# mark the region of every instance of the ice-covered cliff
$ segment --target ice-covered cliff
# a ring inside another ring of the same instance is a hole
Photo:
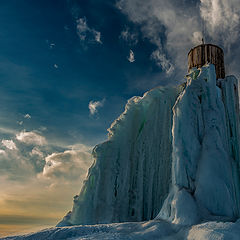
[[[193,69],[187,78],[186,86],[167,88],[157,88],[148,92],[142,97],[135,97],[129,100],[124,113],[114,122],[109,130],[109,140],[96,146],[93,152],[95,162],[89,171],[87,179],[79,195],[74,198],[73,210],[58,224],[59,226],[146,220],[155,218],[158,213],[157,219],[164,219],[176,223],[188,225],[196,224],[202,220],[234,220],[240,216],[239,169],[240,162],[239,155],[239,113],[238,84],[236,78],[232,76],[218,81],[216,87],[216,78],[214,65],[208,65],[198,69]]]

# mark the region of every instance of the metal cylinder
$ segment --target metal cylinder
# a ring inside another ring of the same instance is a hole
[[[216,75],[216,79],[220,79],[218,78],[224,79],[225,77],[224,58],[224,54],[223,50],[219,47],[215,45],[211,44],[202,44],[200,45],[195,47],[189,51],[188,56],[188,73],[191,69],[191,68],[195,67],[199,68],[208,63],[211,63],[215,65]]]

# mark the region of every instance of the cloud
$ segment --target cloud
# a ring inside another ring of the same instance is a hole
[[[19,141],[29,145],[41,145],[39,146],[47,144],[47,142],[45,138],[45,137],[42,136],[37,133],[32,131],[33,132],[29,132],[23,131],[21,132],[16,135],[16,139]]]
[[[20,126],[23,125],[23,121],[17,121],[17,122]]]
[[[51,179],[66,179],[70,180],[77,179],[86,175],[86,173],[92,162],[92,158],[90,153],[79,150],[67,150],[61,153],[53,153],[45,158],[46,163],[43,169],[42,176]]]
[[[8,149],[13,150],[17,150],[16,144],[12,141],[14,140],[2,140],[2,145]]]
[[[98,108],[103,107],[105,100],[104,98],[102,101],[90,101],[88,107],[91,115],[94,115],[98,113]]]
[[[197,45],[201,42],[202,42],[203,39],[204,41],[202,32],[196,31],[197,32],[193,32],[192,37],[192,42],[196,45]]]
[[[30,114],[26,114],[25,113],[24,118],[29,119],[31,118]]]
[[[6,153],[4,150],[0,149],[0,156],[2,154],[3,155],[7,154]]]
[[[135,57],[134,53],[130,48],[129,56],[127,58],[130,63],[133,63],[135,61]]]
[[[42,158],[44,157],[43,151],[42,153],[37,147],[34,147],[30,153],[31,157],[32,156],[36,155]]]
[[[200,10],[201,16],[205,22],[207,32],[213,40],[222,43],[225,47],[229,47],[229,45],[237,41],[239,37],[240,29],[239,30],[240,24],[240,6],[238,0],[200,0],[201,4],[200,5]]]
[[[159,49],[155,50],[151,55],[151,59],[153,59],[156,63],[159,66],[168,74],[172,74],[174,70],[174,66],[173,65]]]
[[[138,42],[138,37],[137,33],[131,33],[128,27],[126,29],[121,32],[120,37],[122,39],[128,43],[130,45],[136,45]]]
[[[50,43],[49,48],[52,49],[57,45],[54,43]]]
[[[80,18],[76,20],[77,26],[76,24],[77,32],[78,36],[81,41],[84,42],[93,43],[97,43],[102,44],[101,38],[101,34],[100,32],[95,30],[96,29],[90,28],[88,27],[86,18],[84,17],[85,18]]]
[[[206,42],[212,43],[225,47],[225,58],[231,67],[231,71],[240,73],[237,67],[240,63],[237,57],[240,53],[240,47],[238,47],[238,43],[240,27],[240,5],[238,0],[200,0],[200,4],[198,1],[171,0],[167,1],[161,0],[119,0],[117,4],[118,9],[127,16],[130,21],[140,28],[142,38],[157,46],[155,50],[149,54],[152,60],[156,60],[156,64],[169,76],[169,69],[175,73],[175,78],[181,78],[187,72],[187,53],[194,45],[201,44],[201,38],[203,30]],[[174,66],[174,70],[170,67],[165,66]],[[232,66],[235,65],[234,71]]]
[[[58,65],[57,64],[52,65],[55,66],[53,67],[57,69],[58,67]]]

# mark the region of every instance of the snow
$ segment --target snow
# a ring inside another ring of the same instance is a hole
[[[1,240],[63,240],[94,240],[98,239],[105,240],[239,240],[240,232],[240,220],[234,223],[230,222],[217,222],[215,221],[202,223],[200,224],[188,227],[179,227],[178,225],[169,223],[165,221],[161,221],[151,220],[153,221],[141,222],[134,222],[120,223],[104,224],[66,227],[58,227],[45,229],[36,233],[28,234],[26,235],[1,238]]]
[[[102,239],[135,240],[154,239],[218,240],[239,239],[240,233],[240,140],[239,127],[240,121],[238,87],[238,80],[233,76],[229,76],[216,82],[215,66],[210,64],[198,69],[194,68],[187,76],[187,84],[178,87],[156,88],[148,92],[142,97],[134,97],[128,101],[125,111],[112,125],[109,130],[109,137],[107,141],[96,146],[93,151],[95,162],[89,170],[88,176],[79,195],[75,196],[73,208],[56,227],[28,235],[5,238],[3,239],[50,239]]]

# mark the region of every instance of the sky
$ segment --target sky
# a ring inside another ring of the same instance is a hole
[[[225,51],[225,65],[227,75],[233,74],[239,78],[240,50],[240,5],[238,0],[76,0],[43,0],[39,1],[25,0],[0,0],[0,7],[0,180],[0,236],[30,231],[49,226],[53,226],[71,209],[73,196],[79,193],[89,167],[93,161],[91,153],[93,147],[107,139],[107,130],[111,124],[123,111],[127,100],[133,96],[141,96],[147,91],[157,86],[176,85],[182,83],[187,72],[187,53],[194,46],[200,44],[203,34],[205,42],[219,45]]]

